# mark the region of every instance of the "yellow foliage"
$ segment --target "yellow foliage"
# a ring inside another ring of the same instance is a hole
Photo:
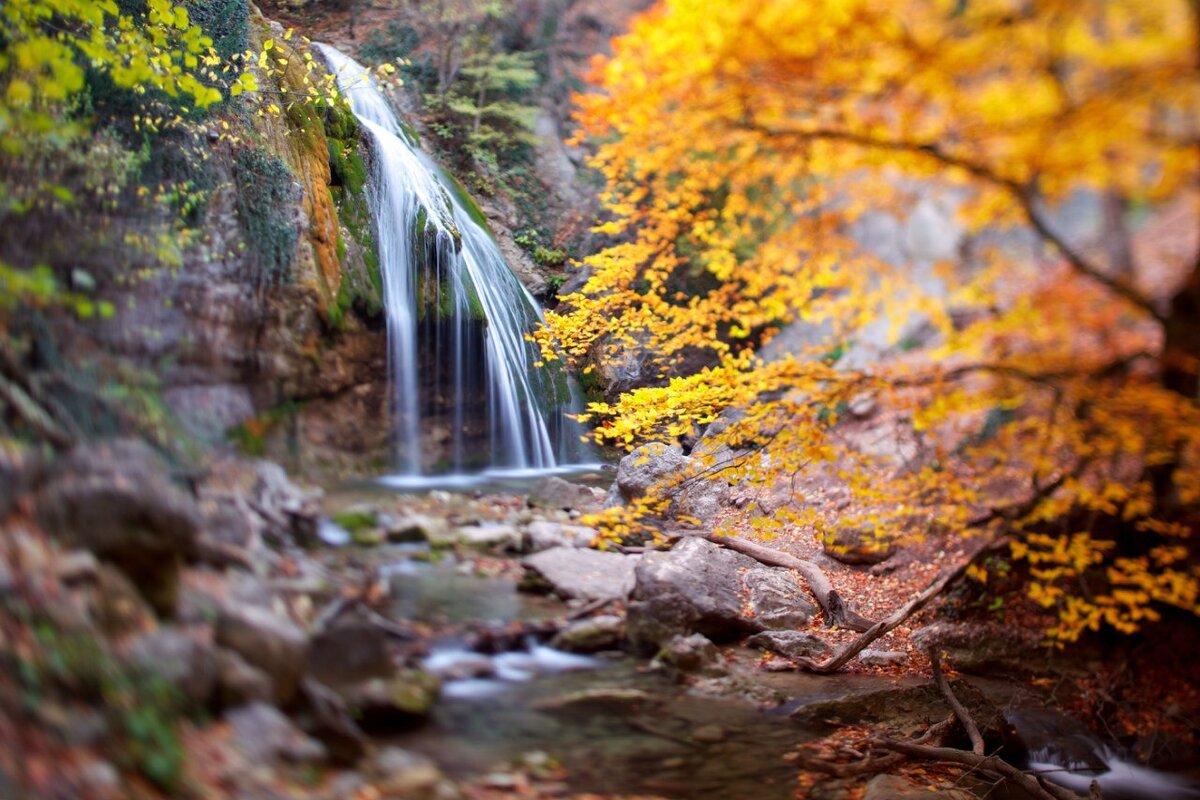
[[[1104,623],[1125,631],[1154,616],[1154,602],[1195,609],[1198,575],[1174,540],[1191,532],[1185,509],[1200,502],[1200,417],[1194,397],[1171,390],[1159,379],[1172,328],[1161,296],[1151,299],[1092,256],[1059,239],[1044,217],[1046,207],[1082,188],[1149,205],[1177,197],[1197,182],[1200,99],[1196,22],[1186,0],[905,1],[883,4],[869,0],[746,0],[736,3],[666,0],[640,16],[593,72],[599,91],[579,97],[580,139],[598,143],[593,165],[607,181],[603,199],[611,218],[597,229],[624,238],[586,260],[593,276],[535,334],[547,357],[590,366],[632,350],[647,354],[662,382],[589,407],[599,441],[627,446],[694,435],[735,407],[720,432],[709,435],[695,475],[746,487],[784,485],[817,473],[844,482],[854,502],[836,515],[797,499],[755,527],[809,526],[819,533],[865,523],[912,536],[928,529],[967,535],[983,521],[1010,523],[1014,557],[1030,562],[1030,598],[1061,613],[1055,635],[1067,641]],[[957,222],[971,233],[1023,225],[1044,240],[1039,252],[980,246],[968,270],[940,264],[948,295],[934,299],[912,283],[908,273],[863,251],[852,238],[852,225],[867,209],[903,210],[928,191],[961,197]],[[926,320],[932,340],[924,354],[899,354],[865,367],[837,363],[864,325],[886,319],[896,338],[910,319]],[[870,451],[839,434],[848,404],[860,395],[873,398],[913,443],[914,457]],[[645,502],[592,519],[615,538],[654,530],[652,505],[678,487],[677,480]],[[770,360],[758,354],[779,330],[801,323],[812,331],[808,348]],[[1087,527],[1109,519],[1145,558],[1115,558],[1112,536]],[[1196,254],[1184,253],[1166,271],[1190,275]],[[709,367],[687,373],[683,361],[707,354]],[[703,288],[680,292],[682,277]]]

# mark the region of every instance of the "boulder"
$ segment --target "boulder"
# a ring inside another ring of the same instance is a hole
[[[615,649],[624,637],[624,619],[614,615],[603,615],[572,622],[557,633],[550,643],[551,648],[577,653],[592,653]]]
[[[803,658],[822,658],[831,653],[832,649],[829,644],[814,634],[792,630],[781,630],[779,631],[765,631],[751,636],[745,643],[749,646],[792,659]]]
[[[157,675],[178,689],[186,700],[198,706],[206,705],[213,695],[217,682],[217,660],[212,645],[181,630],[168,626],[139,636],[130,646],[127,655],[131,664],[148,673]]]
[[[867,666],[885,667],[902,665],[908,662],[909,658],[907,653],[899,651],[892,651],[877,649],[864,649],[858,656],[859,662]]]
[[[671,551],[646,553],[636,571],[636,581],[628,614],[628,628],[631,641],[642,651],[652,651],[674,636],[698,632],[718,642],[729,641],[767,629],[793,628],[807,623],[815,609],[789,571],[763,567],[748,557],[723,548],[702,538],[684,538]]]
[[[360,722],[364,729],[375,731],[395,730],[409,726],[421,720],[429,713],[440,691],[440,682],[436,676],[422,670],[406,669],[386,678],[373,678],[353,685],[331,687],[341,696],[352,716]]]
[[[568,547],[555,547],[527,557],[522,562],[527,571],[527,586],[544,586],[554,593],[566,599],[576,598],[590,601],[628,596],[634,584],[634,571],[640,560],[639,556]]]
[[[656,442],[640,446],[621,459],[617,469],[616,479],[605,500],[605,506],[616,506],[646,495],[652,487],[670,479],[686,476],[694,467],[693,459],[685,455],[679,445]],[[662,515],[664,519],[690,518],[705,528],[711,528],[722,509],[730,502],[730,487],[720,480],[703,479],[691,482],[673,491],[670,504]]]
[[[1028,672],[1037,670],[1038,664],[1047,661],[1051,651],[1042,646],[1041,639],[1037,632],[1025,630],[1018,627],[985,622],[956,623],[943,621],[934,623],[914,631],[912,641],[915,647],[924,652],[934,648],[944,653],[949,664],[960,671],[986,672],[990,670],[1010,672],[1014,670]]]
[[[686,636],[677,636],[664,643],[656,659],[667,663],[684,672],[700,672],[712,670],[720,663],[720,655],[715,643],[699,633]]]
[[[528,525],[523,541],[523,547],[528,552],[538,552],[555,547],[585,547],[599,534],[594,528],[578,525],[564,524],[546,520],[535,520]]]
[[[238,751],[250,764],[264,764],[273,762],[308,763],[324,760],[326,752],[322,745],[298,729],[287,716],[273,706],[263,703],[254,703],[231,710],[225,717],[232,730],[232,740]]]
[[[390,652],[388,634],[358,608],[337,617],[334,621],[314,635],[308,643],[306,660],[307,672],[320,682],[331,686],[356,682],[370,678],[390,675],[396,667]]]
[[[472,548],[515,552],[521,548],[522,540],[521,534],[514,526],[501,523],[480,523],[482,524],[460,527],[451,534],[455,543]]]
[[[276,701],[285,705],[294,698],[306,663],[307,638],[303,631],[289,620],[276,615],[266,608],[247,605],[222,607],[216,623],[215,639],[218,644],[237,653],[248,663],[264,671],[272,679]]]
[[[81,444],[60,459],[36,498],[37,520],[41,527],[71,546],[85,548],[122,569],[160,615],[173,615],[177,598],[180,566],[184,557],[193,554],[203,518],[194,498],[170,480],[170,467],[149,445],[138,439],[119,439],[106,442]]]
[[[896,545],[894,537],[878,533],[871,527],[841,529],[828,533],[823,539],[823,548],[826,555],[843,563],[853,565],[868,565],[877,564],[890,558],[896,551]]]
[[[553,509],[566,511],[577,510],[591,510],[598,509],[604,500],[604,491],[580,484],[572,483],[556,476],[549,476],[540,480],[530,491],[528,497],[528,504],[536,508]]]
[[[620,499],[627,502],[645,495],[652,486],[666,478],[684,473],[691,464],[691,459],[684,455],[680,446],[656,442],[652,442],[637,448],[621,459],[617,471],[615,486]]]

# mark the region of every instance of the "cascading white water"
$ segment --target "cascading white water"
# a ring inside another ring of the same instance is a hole
[[[370,197],[383,282],[389,344],[389,365],[400,469],[411,476],[436,471],[461,472],[488,468],[547,469],[573,457],[580,431],[564,414],[572,396],[564,374],[535,366],[539,355],[525,336],[541,319],[540,307],[508,267],[495,242],[460,187],[416,145],[365,68],[331,46],[317,44],[374,147]],[[442,453],[441,463],[433,463],[432,450]]]

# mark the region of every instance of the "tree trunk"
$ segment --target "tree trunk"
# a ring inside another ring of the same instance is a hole
[[[1193,270],[1187,281],[1171,300],[1164,331],[1163,370],[1162,380],[1165,387],[1196,400],[1200,386],[1200,268]]]

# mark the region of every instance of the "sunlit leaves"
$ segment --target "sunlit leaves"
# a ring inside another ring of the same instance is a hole
[[[1200,416],[1194,400],[1163,389],[1155,376],[1163,332],[1142,308],[1124,302],[1049,246],[1021,250],[977,240],[969,270],[939,265],[945,294],[923,293],[906,272],[865,252],[850,233],[866,211],[884,210],[904,220],[921,194],[956,198],[957,222],[968,234],[1009,230],[1049,203],[1082,189],[1149,204],[1176,195],[1196,182],[1200,117],[1195,18],[1183,0],[1032,3],[838,0],[749,0],[737,3],[665,0],[640,17],[591,76],[600,90],[580,97],[580,139],[593,141],[609,218],[596,230],[621,239],[587,260],[592,278],[536,334],[547,356],[582,364],[638,358],[660,381],[588,409],[599,440],[629,448],[649,440],[691,440],[716,420],[695,460],[696,479],[721,481],[749,491],[792,489],[789,503],[755,502],[737,521],[763,536],[798,526],[822,536],[842,528],[863,527],[890,535],[970,534],[982,518],[1010,525],[1015,556],[1030,571],[1029,598],[1060,615],[1054,635],[1066,641],[1103,624],[1132,631],[1164,603],[1195,611],[1198,575],[1171,540],[1191,532],[1178,510],[1200,504]],[[617,537],[645,530],[680,483],[675,478],[652,499],[595,520]],[[850,406],[862,396],[879,405],[892,447],[873,447],[846,434]],[[889,359],[839,361],[862,331],[879,320],[893,346]],[[808,324],[806,343],[783,360],[757,357],[777,330]],[[842,488],[848,501],[833,510],[796,489],[817,476]],[[923,322],[924,349],[907,354],[913,319]],[[1195,253],[1186,252],[1165,268],[1176,273],[1194,268]],[[1129,540],[1118,559],[1113,530]],[[705,276],[681,292],[681,276]]]

